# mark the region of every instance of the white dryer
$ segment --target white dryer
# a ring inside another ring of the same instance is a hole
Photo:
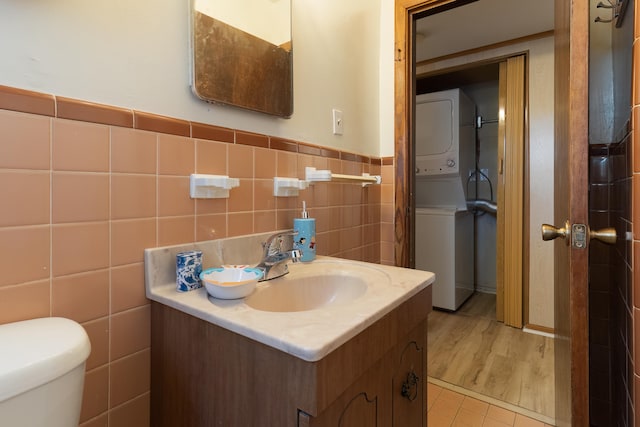
[[[435,281],[432,286],[433,292],[433,306],[439,308],[452,311],[457,310],[472,294],[474,290],[474,218],[472,213],[452,208],[417,208],[415,226],[415,268],[435,273]]]
[[[475,105],[459,88],[416,96],[415,191],[416,210],[415,233],[415,268],[434,272],[436,277],[433,287],[433,307],[454,311],[474,292],[474,215],[467,210],[467,179],[469,172],[475,170],[476,151],[475,128]]]

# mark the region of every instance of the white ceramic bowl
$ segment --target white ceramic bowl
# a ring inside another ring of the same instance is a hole
[[[261,278],[263,274],[262,270],[256,268],[240,267],[221,267],[217,268],[211,268],[204,271],[199,275],[208,293],[215,298],[222,299],[236,299],[243,298],[250,294],[255,290],[257,282]]]

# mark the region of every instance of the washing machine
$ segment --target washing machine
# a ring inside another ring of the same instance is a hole
[[[433,298],[433,306],[444,310],[455,311],[471,296],[474,290],[474,218],[471,212],[453,207],[416,208],[415,233],[415,268],[435,273],[435,281],[432,286]]]
[[[469,172],[476,169],[475,104],[459,89],[416,95],[415,190],[416,211],[415,230],[415,268],[434,272],[436,277],[433,287],[433,306],[445,310],[456,311],[474,291],[474,248],[475,244],[474,215],[467,210],[467,189]]]

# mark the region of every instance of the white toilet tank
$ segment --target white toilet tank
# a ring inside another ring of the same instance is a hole
[[[0,426],[25,427],[77,427],[80,415],[86,361],[90,352],[90,343],[84,328],[70,319],[52,317],[35,319],[0,325]]]

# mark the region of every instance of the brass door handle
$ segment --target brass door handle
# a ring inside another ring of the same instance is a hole
[[[610,227],[599,230],[591,230],[586,224],[576,224],[570,225],[569,221],[566,221],[564,228],[560,228],[547,224],[542,224],[542,239],[546,241],[552,240],[560,237],[564,238],[567,244],[572,243],[572,247],[582,249],[586,249],[586,239],[592,240],[595,239],[607,244],[615,244],[617,240],[616,228]]]
[[[611,227],[607,227],[609,228],[605,228],[598,230],[589,230],[589,236],[590,240],[595,239],[607,244],[615,244],[617,240],[617,234],[615,228]]]
[[[566,220],[564,228],[559,228],[552,225],[546,224],[542,224],[542,239],[545,241],[549,241],[560,237],[564,238],[567,244],[569,244],[571,231],[570,226],[568,221]]]

